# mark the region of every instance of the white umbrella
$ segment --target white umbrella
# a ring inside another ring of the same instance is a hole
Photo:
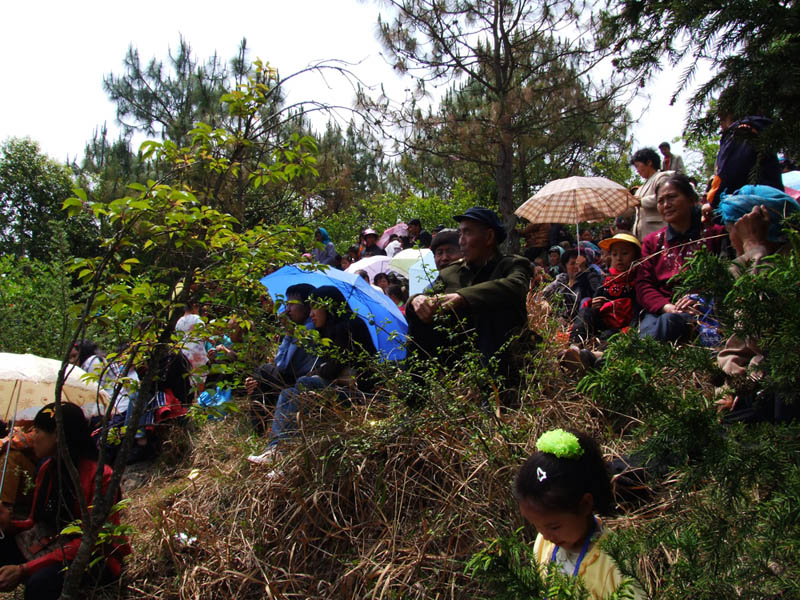
[[[408,274],[409,286],[409,296],[421,293],[437,279],[439,273],[435,265],[434,254],[430,251],[420,260],[409,268]]]
[[[373,280],[376,274],[389,272],[390,257],[383,255],[377,255],[361,259],[350,265],[345,271],[345,272],[354,274],[357,271],[362,270],[366,271],[371,283]]]
[[[13,435],[15,424],[18,420],[33,420],[41,408],[55,401],[55,390],[57,377],[62,365],[60,361],[27,354],[0,353],[0,413],[6,421],[10,420],[9,441]],[[75,365],[69,365],[66,371],[62,389],[62,400],[81,405],[87,417],[98,413],[106,405],[107,399],[106,393],[99,389],[98,382],[87,382],[82,379],[87,373]],[[10,453],[6,451],[0,476],[0,493],[4,486],[7,467]]]
[[[390,267],[394,270],[406,277],[408,277],[410,267],[424,258],[427,254],[431,254],[431,250],[427,248],[410,248],[397,253],[390,261]]]
[[[32,420],[40,409],[55,400],[55,389],[56,379],[62,363],[57,360],[45,358],[30,354],[0,353],[0,415],[5,419]],[[68,365],[62,392],[62,400],[81,405],[88,417],[97,414],[106,407],[108,399],[106,393],[98,388],[97,381],[85,381],[86,372],[76,366]]]

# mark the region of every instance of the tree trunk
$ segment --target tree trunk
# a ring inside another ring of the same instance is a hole
[[[504,248],[506,252],[515,253],[519,252],[519,237],[516,231],[516,217],[514,213],[515,207],[513,197],[513,145],[510,136],[504,134],[498,144],[497,162],[495,176],[498,203],[501,219],[508,235]]]

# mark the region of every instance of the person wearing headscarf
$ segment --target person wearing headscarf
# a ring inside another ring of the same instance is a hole
[[[331,266],[335,266],[336,252],[335,247],[329,236],[328,232],[324,228],[320,227],[315,230],[315,241],[322,246],[322,248],[316,247],[312,249],[311,254],[312,258],[315,262]]]
[[[547,269],[550,276],[555,277],[562,273],[561,258],[565,251],[563,247],[559,245],[554,245],[549,248],[548,255],[548,265]]]

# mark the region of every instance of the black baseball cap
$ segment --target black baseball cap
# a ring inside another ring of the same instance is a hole
[[[501,243],[506,239],[507,235],[502,223],[497,214],[492,210],[482,207],[471,207],[462,214],[453,216],[454,220],[459,222],[466,219],[477,221],[495,230],[497,243]]]

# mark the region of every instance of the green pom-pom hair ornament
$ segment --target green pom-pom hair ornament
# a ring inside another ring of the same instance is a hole
[[[584,455],[584,450],[581,446],[577,437],[573,434],[559,428],[546,432],[539,437],[536,443],[536,448],[540,451],[544,453],[552,454],[559,458],[577,459]]]

